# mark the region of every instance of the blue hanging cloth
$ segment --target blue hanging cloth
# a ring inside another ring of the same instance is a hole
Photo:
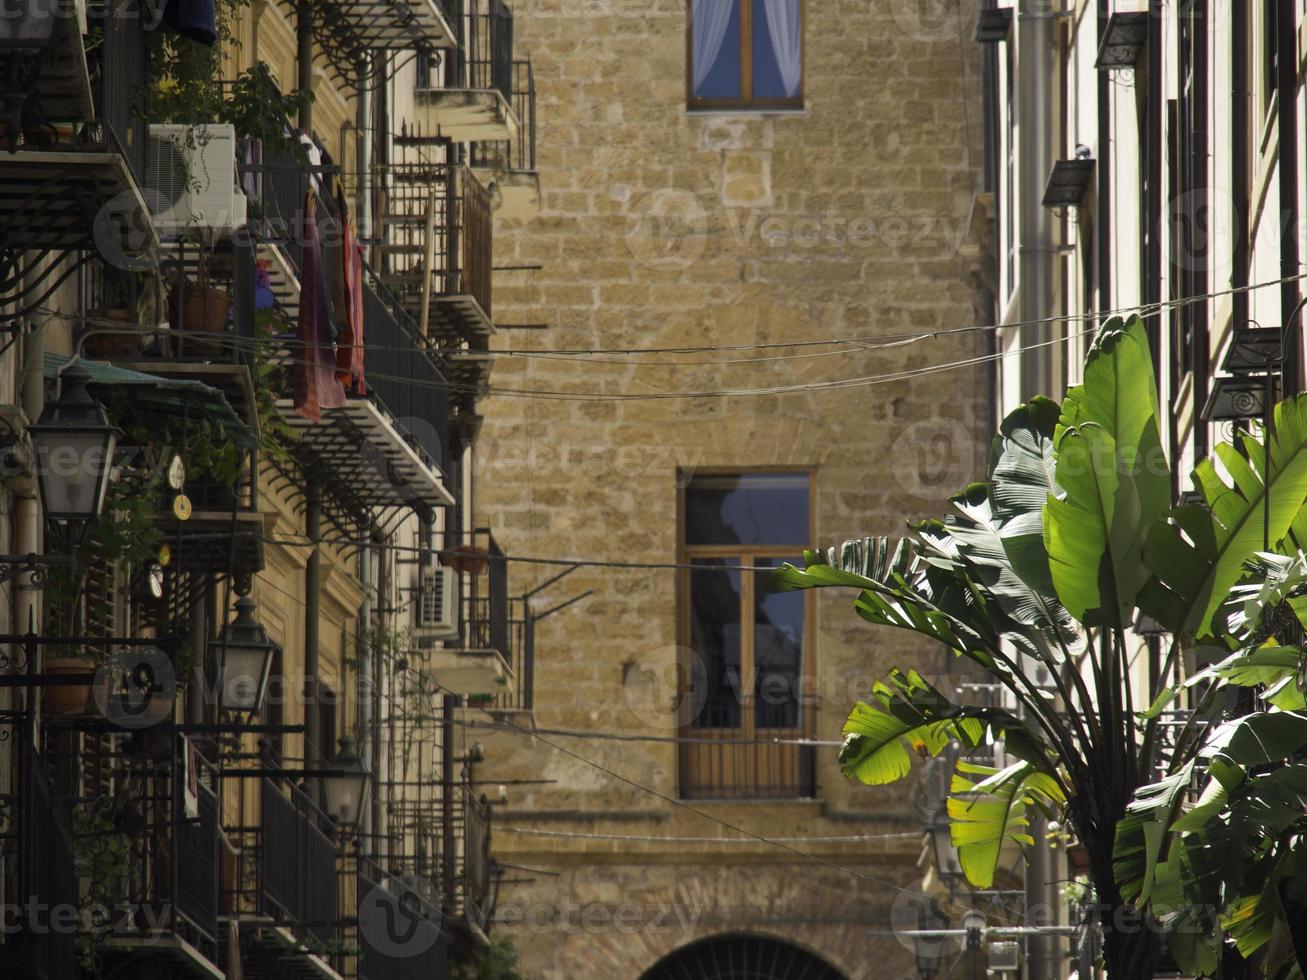
[[[218,40],[214,0],[167,0],[162,18],[163,22],[185,37],[212,47]]]

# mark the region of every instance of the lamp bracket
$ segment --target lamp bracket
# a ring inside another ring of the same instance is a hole
[[[44,585],[48,567],[71,564],[71,557],[60,555],[39,555],[34,552],[24,555],[0,555],[0,583],[12,581],[21,575],[30,573],[31,577],[30,584],[38,587]]]

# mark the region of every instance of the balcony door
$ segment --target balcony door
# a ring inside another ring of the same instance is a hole
[[[792,472],[697,473],[684,484],[680,505],[682,569],[680,577],[680,643],[686,663],[681,664],[680,792],[684,798],[796,798],[814,795],[811,748],[773,744],[772,740],[806,737],[813,731],[810,649],[812,599],[807,592],[767,593],[769,570],[786,561],[802,564],[802,552],[811,539],[808,473]]]

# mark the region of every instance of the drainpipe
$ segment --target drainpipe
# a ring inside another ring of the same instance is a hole
[[[1054,104],[1059,77],[1054,63],[1056,14],[1050,4],[1018,4],[1018,121],[1020,140],[1018,151],[1019,183],[1019,268],[1020,320],[1042,320],[1055,314],[1053,289],[1055,230],[1053,210],[1042,207],[1042,191],[1053,164],[1055,142],[1058,138]],[[1022,399],[1057,389],[1058,346],[1030,347],[1065,332],[1064,324],[1026,322],[1020,329],[1020,386]],[[1033,819],[1030,831],[1036,843],[1030,850],[1025,882],[1027,912],[1031,925],[1046,925],[1051,907],[1048,900],[1051,860],[1045,820]],[[1048,937],[1036,933],[1027,941],[1027,980],[1050,980],[1054,975],[1054,956]]]
[[[1025,322],[1053,316],[1053,262],[1055,254],[1054,213],[1041,205],[1043,188],[1053,164],[1054,141],[1057,135],[1054,114],[1054,88],[1057,83],[1054,62],[1055,13],[1045,4],[1020,4],[1017,31],[1018,55],[1019,197],[1019,269],[1020,319]],[[1063,328],[1056,324],[1025,324],[1019,328],[1021,391],[1022,400],[1055,390],[1056,346],[1031,347],[1052,338]]]
[[[44,407],[44,365],[46,320],[42,320],[21,342],[22,357],[18,385],[19,403],[28,420],[35,423],[40,417]],[[43,553],[43,518],[35,486],[28,486],[16,492],[14,503],[14,553],[19,554]],[[14,580],[13,595],[14,633],[25,633],[31,627],[39,631],[41,623],[41,589],[33,583],[31,573],[25,573]],[[33,725],[40,688],[31,687],[26,690],[24,707],[29,711],[29,726]],[[15,706],[11,700],[6,707]],[[29,656],[39,649],[34,647]]]
[[[206,662],[208,642],[207,609],[212,589],[206,589],[203,593],[192,599],[190,611],[193,675],[192,682],[189,686],[186,699],[186,721],[191,724],[198,724],[204,722],[204,704],[209,685]]]
[[[306,502],[305,533],[312,545],[305,568],[304,697],[305,740],[304,751],[305,768],[311,770],[318,768],[324,752],[332,749],[321,745],[321,716],[318,709],[319,691],[318,677],[320,630],[320,590],[321,484],[317,474],[310,474],[307,481]]]
[[[441,748],[442,816],[442,840],[441,871],[446,915],[453,915],[457,899],[456,875],[457,861],[457,847],[455,827],[454,772],[456,763],[454,739],[454,715],[459,699],[453,695],[445,694],[442,700],[442,744]]]
[[[372,821],[374,837],[374,857],[379,860],[384,856],[389,857],[390,852],[389,825],[386,806],[390,799],[382,801],[380,790],[384,789],[388,797],[391,793],[389,770],[385,764],[382,749],[381,724],[382,706],[388,703],[388,692],[384,687],[388,674],[383,670],[383,651],[378,651],[371,664],[373,689],[377,708],[373,719],[374,734],[371,745],[370,769],[375,775],[375,784],[379,792],[373,794]],[[372,540],[378,551],[376,594],[378,598],[378,628],[384,632],[388,625],[386,610],[390,604],[390,588],[384,536],[374,530]],[[396,711],[385,711],[390,726],[389,741],[393,742],[394,736],[393,728]]]
[[[356,91],[356,112],[355,129],[357,170],[358,176],[355,209],[354,207],[358,238],[369,239],[372,235],[370,184],[371,142],[369,135],[370,93],[369,85],[370,71],[368,57],[366,53],[360,61]]]
[[[373,734],[372,644],[372,620],[373,604],[371,580],[372,550],[370,544],[362,549],[360,560],[360,582],[363,598],[359,614],[360,632],[358,646],[358,666],[356,676],[356,692],[360,740],[359,757],[365,760],[370,759],[373,746],[377,740]],[[360,853],[370,857],[374,854],[374,844],[371,834],[374,823],[374,814],[379,804],[376,768],[368,768],[373,774],[373,785],[370,797],[370,806],[361,816]]]
[[[296,10],[297,68],[297,87],[300,92],[311,92],[313,88],[313,12],[310,0],[299,0]],[[298,126],[307,135],[312,139],[312,103],[304,100],[299,111]]]
[[[1280,211],[1284,225],[1281,240],[1281,328],[1287,330],[1300,302],[1300,282],[1296,277],[1301,274],[1299,258],[1299,165],[1300,153],[1298,125],[1299,90],[1298,86],[1297,5],[1293,0],[1277,0],[1278,28],[1277,44],[1278,134]],[[1303,331],[1300,319],[1285,339],[1284,359],[1281,366],[1282,384],[1280,397],[1301,390],[1302,373]]]

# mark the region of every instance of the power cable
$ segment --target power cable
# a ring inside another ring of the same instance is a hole
[[[583,764],[591,767],[635,789],[741,835],[791,854],[802,859],[870,883],[890,888],[897,892],[923,898],[930,898],[925,893],[835,862],[795,847],[780,839],[767,837],[717,817],[686,802],[670,796],[630,778],[542,736],[537,736],[540,740],[555,750]],[[504,721],[508,726],[521,728],[510,721]]]

